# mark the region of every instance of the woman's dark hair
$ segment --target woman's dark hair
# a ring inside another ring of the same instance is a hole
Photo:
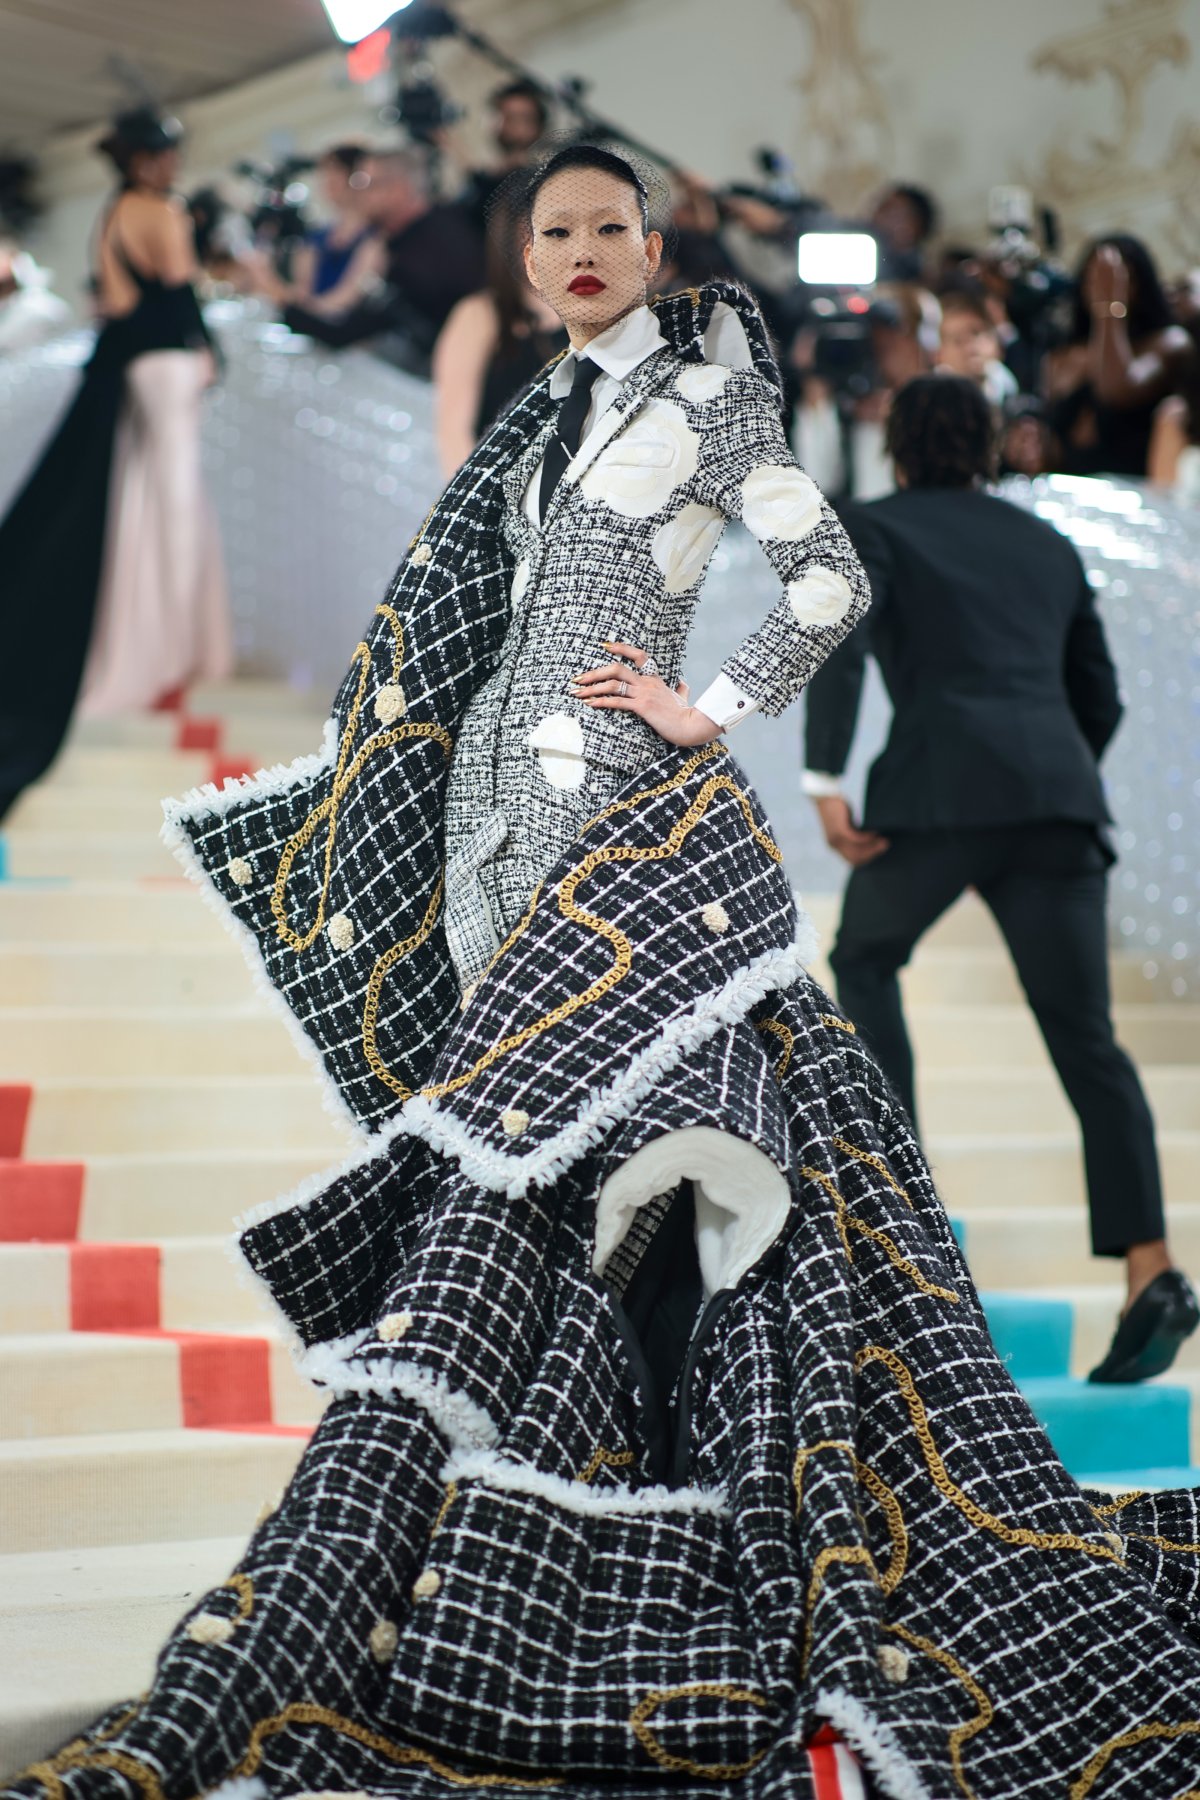
[[[1109,245],[1119,252],[1132,277],[1129,310],[1126,324],[1130,338],[1135,341],[1175,324],[1174,316],[1151,253],[1143,241],[1129,234],[1117,233],[1097,237],[1084,248],[1075,272],[1075,296],[1071,336],[1071,342],[1086,342],[1091,333],[1093,322],[1082,292],[1083,279],[1089,263],[1098,249]]]
[[[318,164],[337,163],[347,175],[355,174],[369,153],[364,146],[354,143],[340,143],[323,150],[318,159]]]
[[[496,355],[500,360],[509,360],[517,354],[520,341],[535,330],[520,250],[527,235],[527,225],[523,210],[523,195],[502,193],[489,207],[486,250],[487,286],[496,308],[498,327]]]
[[[152,107],[144,106],[118,115],[114,120],[107,135],[96,144],[95,148],[112,162],[121,176],[127,179],[131,173],[134,160],[140,154],[158,154],[177,147],[182,137],[182,128],[176,119],[158,114]]]
[[[549,109],[545,93],[531,81],[518,79],[499,86],[489,96],[489,105],[494,109],[498,109],[505,100],[519,98],[530,102],[535,108],[539,122],[539,130],[544,132],[549,120]]]
[[[593,145],[579,144],[569,146],[553,155],[534,172],[525,189],[524,198],[524,212],[526,220],[530,220],[538,193],[551,178],[569,169],[601,171],[630,187],[637,196],[644,234],[649,232],[649,195],[646,185],[634,167],[615,153]]]
[[[964,488],[993,474],[995,456],[995,429],[992,410],[980,387],[963,377],[935,374],[916,377],[895,393],[887,420],[886,446],[910,488]]]
[[[935,230],[938,222],[938,211],[936,203],[928,191],[914,184],[896,183],[887,189],[883,199],[893,196],[901,198],[914,210],[919,222],[921,243],[927,240]]]

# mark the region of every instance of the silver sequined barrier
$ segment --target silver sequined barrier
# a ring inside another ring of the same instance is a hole
[[[331,695],[394,567],[440,491],[429,385],[360,350],[329,353],[290,333],[253,301],[210,305],[207,314],[224,347],[225,372],[206,404],[205,463],[221,523],[229,571],[240,669],[247,674],[277,677],[320,696]],[[1104,765],[1121,854],[1113,888],[1113,930],[1118,943],[1142,952],[1147,977],[1179,997],[1200,996],[1200,516],[1129,481],[1051,477],[1006,485],[1005,496],[1037,511],[1076,542],[1095,586],[1127,702],[1127,714]],[[751,717],[729,740],[763,799],[796,886],[813,893],[841,886],[846,868],[822,842],[813,806],[799,794],[802,714],[777,721]],[[90,340],[79,332],[19,357],[0,358],[0,506],[14,492],[74,386]],[[688,679],[697,693],[776,598],[773,575],[752,537],[734,526],[713,558],[690,650]],[[847,787],[856,798],[887,727],[887,700],[872,670]]]

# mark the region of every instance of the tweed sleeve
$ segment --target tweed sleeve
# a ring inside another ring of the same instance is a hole
[[[777,396],[764,378],[751,369],[732,372],[712,410],[717,414],[706,426],[695,487],[699,498],[731,519],[739,519],[759,542],[784,586],[780,599],[764,621],[722,665],[722,673],[770,715],[778,716],[869,608],[870,592],[867,578],[844,527],[814,482],[794,462],[779,415]]]

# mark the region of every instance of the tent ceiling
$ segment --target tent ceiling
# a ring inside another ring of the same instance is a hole
[[[335,44],[320,0],[0,0],[0,145],[32,149],[60,130],[93,122],[140,98],[131,84],[136,71],[159,102],[180,103]]]

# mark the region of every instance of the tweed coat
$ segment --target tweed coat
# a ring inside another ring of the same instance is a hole
[[[442,930],[437,821],[454,729],[504,639],[510,578],[490,546],[504,507],[488,469],[474,461],[424,530],[432,556],[400,577],[341,692],[324,755],[170,809],[168,835],[219,892],[349,1110],[377,1128],[347,1162],[241,1222],[239,1249],[332,1402],[279,1506],[257,1526],[228,1581],[197,1601],[164,1647],[150,1691],[11,1783],[12,1800],[257,1800],[303,1794],[440,1795],[464,1789],[555,1790],[567,1799],[828,1800],[812,1740],[831,1725],[853,1746],[883,1800],[1179,1800],[1200,1785],[1200,1508],[1192,1491],[1111,1499],[1074,1484],[994,1351],[978,1299],[911,1129],[850,1023],[804,971],[811,947],[758,802],[723,744],[664,752],[629,777],[552,866],[464,1008]],[[665,1428],[623,1304],[681,1178],[695,1182],[705,1296]],[[539,407],[529,396],[492,440],[489,456],[509,467]],[[668,311],[674,342],[689,346],[712,292]]]
[[[613,798],[632,772],[658,758],[663,740],[636,714],[591,709],[569,692],[573,676],[610,658],[604,640],[632,643],[650,652],[670,686],[677,683],[704,574],[729,518],[741,518],[759,540],[783,583],[779,602],[726,663],[724,671],[768,713],[779,714],[867,609],[869,591],[860,564],[834,511],[793,461],[780,418],[778,389],[759,369],[687,362],[669,342],[634,371],[566,471],[538,527],[521,502],[556,422],[549,417],[504,475],[503,540],[514,561],[508,624],[496,671],[469,704],[456,737],[446,809],[446,931],[462,986],[476,982],[538,883],[592,814]]]

